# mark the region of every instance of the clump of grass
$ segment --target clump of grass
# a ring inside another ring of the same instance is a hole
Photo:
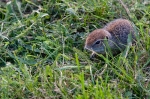
[[[150,50],[149,19],[149,12],[150,10],[147,3],[135,0],[131,1],[121,0],[131,8],[130,11],[132,21],[136,26],[139,33],[139,37],[135,46],[128,46],[124,52],[110,58],[108,53],[106,57],[102,55],[98,55],[97,59],[93,61],[89,59],[89,53],[83,50],[86,35],[94,29],[103,27],[108,22],[116,18],[128,18],[128,16],[120,2],[116,0],[77,0],[48,0],[39,1],[29,0],[23,1],[13,0],[6,3],[0,4],[0,24],[1,22],[0,31],[0,81],[0,98],[4,99],[7,98],[75,98],[79,99],[86,98],[99,99],[130,98],[149,98],[150,94],[149,90],[150,86],[149,81]]]

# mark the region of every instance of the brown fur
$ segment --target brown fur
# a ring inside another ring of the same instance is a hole
[[[96,30],[95,30],[91,33],[89,34],[86,40],[86,45],[89,46],[93,44],[93,42],[97,40],[98,39],[104,39],[106,35],[104,30],[102,29],[98,29]]]
[[[129,21],[125,19],[117,19],[117,21],[115,20],[107,24],[104,28],[105,29],[109,31],[113,31],[114,29],[114,28],[119,26],[120,28],[121,25],[128,26],[128,25],[131,26],[131,25],[130,21]]]

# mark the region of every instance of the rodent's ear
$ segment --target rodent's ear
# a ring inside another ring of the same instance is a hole
[[[108,41],[109,37],[108,36],[105,37]]]

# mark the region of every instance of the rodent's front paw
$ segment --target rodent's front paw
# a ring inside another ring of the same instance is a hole
[[[95,52],[92,52],[91,56],[90,54],[90,59],[93,59],[95,56],[96,55]]]

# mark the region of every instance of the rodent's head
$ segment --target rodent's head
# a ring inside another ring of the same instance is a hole
[[[95,52],[103,54],[105,53],[106,45],[105,46],[105,41],[107,41],[109,46],[111,47],[112,43],[111,45],[112,42],[110,41],[111,39],[112,38],[110,33],[104,29],[99,29],[95,30],[89,34],[87,38],[86,37],[85,47],[84,48],[93,52],[94,53]]]

